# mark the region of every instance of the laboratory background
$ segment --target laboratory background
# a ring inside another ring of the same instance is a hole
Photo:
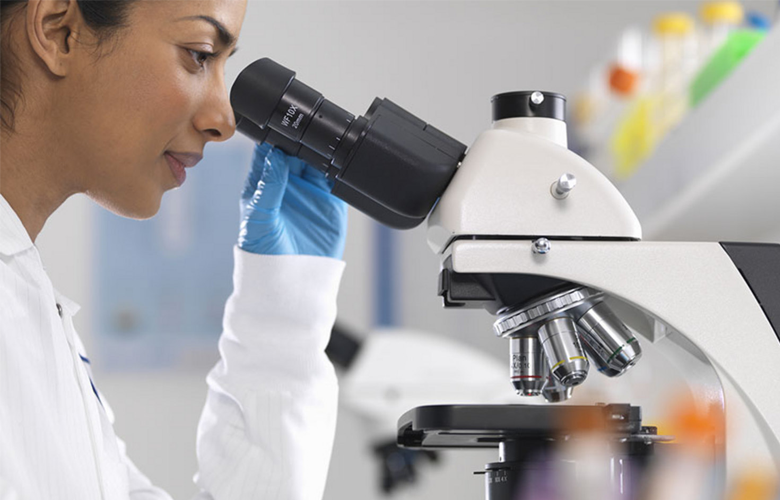
[[[569,147],[591,162],[616,184],[641,220],[646,240],[780,242],[780,63],[780,33],[774,28],[780,7],[776,0],[720,2],[718,8],[699,1],[250,1],[237,53],[228,64],[228,86],[250,62],[266,56],[296,71],[299,78],[354,114],[364,113],[375,97],[387,97],[466,145],[491,126],[490,97],[517,89],[558,92],[567,96]],[[251,159],[253,142],[238,134],[230,142],[208,145],[203,163],[191,173],[187,187],[166,195],[160,215],[148,222],[121,220],[78,195],[56,212],[37,242],[55,287],[83,306],[75,321],[93,361],[95,382],[116,412],[116,430],[139,468],[176,499],[194,495],[196,425],[206,396],[205,375],[215,362],[224,303],[231,291],[232,251],[238,228],[238,196]],[[440,263],[427,244],[424,226],[404,232],[387,229],[351,208],[345,272],[338,301],[340,330],[367,346],[380,338],[386,355],[372,366],[340,368],[342,404],[325,499],[475,499],[484,497],[484,478],[472,474],[497,457],[493,450],[449,451],[407,457],[382,448],[394,440],[393,422],[407,409],[439,396],[428,392],[440,380],[460,376],[463,401],[504,392],[507,403],[517,399],[507,376],[507,344],[492,333],[493,316],[478,310],[444,310],[438,292]],[[637,366],[630,382],[645,390],[672,374],[652,363]],[[458,355],[466,363],[449,367],[443,358]],[[492,381],[505,376],[505,387]]]

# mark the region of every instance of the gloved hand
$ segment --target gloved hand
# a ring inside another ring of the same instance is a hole
[[[248,252],[270,255],[304,255],[321,256],[341,259],[344,251],[347,223],[347,207],[345,203],[331,194],[332,184],[323,174],[299,159],[289,156],[266,143],[255,148],[252,166],[241,198],[241,221],[238,246]]]

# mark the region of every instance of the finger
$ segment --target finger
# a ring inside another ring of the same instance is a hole
[[[315,168],[310,165],[306,165],[301,177],[311,184],[327,192],[331,192],[335,183],[326,177],[324,173]]]
[[[285,191],[287,187],[289,175],[289,167],[286,155],[274,149],[269,152],[265,159],[260,177],[255,189],[252,200],[252,205],[257,209],[269,211],[277,209],[281,207]]]
[[[257,144],[254,149],[252,162],[247,177],[242,194],[242,199],[249,199],[253,197],[257,188],[258,182],[260,181],[265,165],[265,161],[272,148],[271,144],[263,143],[261,144]]]
[[[333,186],[332,182],[327,180],[324,174],[314,167],[313,167],[297,157],[284,154],[287,160],[289,167],[289,175],[292,177],[298,177],[319,188],[330,192]]]
[[[301,177],[306,167],[306,163],[298,157],[288,156],[288,163],[290,167],[290,176]]]

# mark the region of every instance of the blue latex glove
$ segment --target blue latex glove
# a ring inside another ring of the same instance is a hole
[[[302,161],[266,144],[255,147],[252,165],[241,199],[241,223],[238,244],[243,250],[253,253],[271,255],[304,255],[321,256],[341,259],[344,251],[347,223],[347,207],[345,203],[331,194],[332,184],[323,174]]]

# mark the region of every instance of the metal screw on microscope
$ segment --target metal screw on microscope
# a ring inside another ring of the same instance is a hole
[[[543,93],[538,91],[534,91],[536,92],[533,92],[530,98],[531,102],[535,105],[539,105],[544,102],[545,98]]]
[[[551,245],[550,241],[546,238],[539,238],[533,242],[533,246],[532,248],[534,253],[539,254],[548,254],[551,250]]]
[[[551,193],[554,198],[561,200],[567,198],[572,190],[576,187],[577,181],[576,177],[572,174],[566,173],[561,176],[551,187]]]

